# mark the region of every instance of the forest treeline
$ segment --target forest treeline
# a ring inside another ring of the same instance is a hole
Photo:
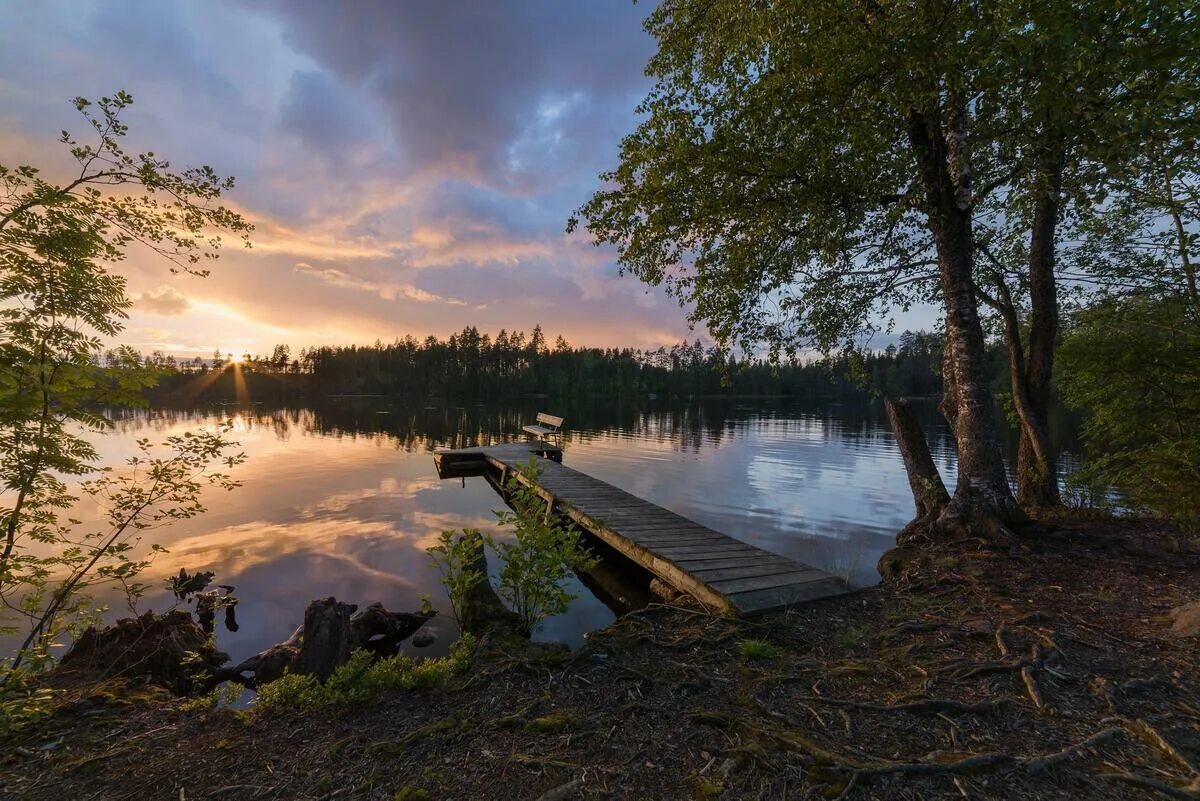
[[[212,358],[180,361],[158,352],[142,358],[142,364],[163,373],[154,397],[187,394],[202,386],[201,397],[233,399],[239,376],[252,390],[269,392],[273,384],[284,390],[322,395],[377,394],[404,397],[439,397],[508,398],[539,394],[636,396],[655,393],[663,396],[720,395],[814,397],[885,393],[904,396],[937,394],[940,390],[941,338],[934,333],[905,331],[896,345],[843,352],[823,358],[797,359],[776,364],[760,357],[734,355],[698,340],[655,349],[573,347],[561,336],[549,344],[539,325],[531,333],[500,331],[493,337],[470,325],[445,339],[406,337],[387,344],[306,347],[293,356],[289,345],[277,345],[270,356],[214,352]],[[115,365],[119,356],[113,352],[106,360]]]

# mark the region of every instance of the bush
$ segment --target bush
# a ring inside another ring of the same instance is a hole
[[[19,670],[6,674],[4,682],[0,682],[0,740],[8,736],[22,728],[50,714],[54,706],[55,695],[52,690],[36,686],[29,671]]]
[[[442,584],[446,587],[454,617],[461,631],[469,630],[471,622],[468,618],[470,614],[468,599],[472,591],[482,582],[487,580],[486,573],[478,568],[483,553],[484,537],[477,529],[466,529],[460,533],[455,531],[443,531],[440,536],[439,545],[426,549],[433,559],[434,565],[442,574]]]
[[[565,590],[563,585],[572,572],[590,570],[598,562],[582,544],[580,532],[575,527],[558,525],[547,512],[546,503],[534,489],[521,480],[522,476],[529,481],[536,479],[538,470],[535,459],[518,468],[518,474],[509,479],[507,492],[512,511],[497,512],[500,523],[515,528],[515,542],[498,542],[495,546],[503,561],[496,592],[519,617],[523,633],[529,635],[546,616],[564,613],[574,596]]]
[[[1200,328],[1189,305],[1181,299],[1132,295],[1111,299],[1079,313],[1061,349],[1062,387],[1068,403],[1089,413],[1084,431],[1088,460],[1076,485],[1102,484],[1121,490],[1128,507],[1177,521],[1186,531],[1200,531]]]
[[[452,676],[460,674],[467,668],[476,645],[474,637],[464,633],[447,656],[434,659],[418,659],[402,654],[377,660],[367,651],[359,649],[322,684],[313,676],[305,674],[288,674],[258,689],[256,708],[265,711],[304,710],[327,705],[359,705],[373,702],[389,691],[415,689],[441,685]]]

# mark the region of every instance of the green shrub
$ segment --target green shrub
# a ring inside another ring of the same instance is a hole
[[[447,656],[433,659],[417,659],[403,654],[376,660],[365,650],[356,650],[348,661],[335,670],[324,685],[311,675],[289,674],[259,688],[255,708],[266,711],[301,710],[328,705],[355,705],[373,702],[389,691],[415,689],[439,685],[451,677],[465,671],[477,644],[473,636],[464,633]]]
[[[189,712],[208,711],[221,706],[230,706],[240,698],[245,689],[243,685],[236,682],[226,682],[216,687],[207,694],[185,699],[180,705],[181,711]]]
[[[5,674],[4,681],[0,682],[0,739],[9,735],[51,713],[56,695],[52,690],[37,687],[31,680],[31,673],[22,669]]]
[[[1119,488],[1124,506],[1174,520],[1186,531],[1200,531],[1200,328],[1191,305],[1179,299],[1132,295],[1111,299],[1078,313],[1061,349],[1061,385],[1068,403],[1089,413],[1084,430],[1088,458],[1076,484]]]
[[[528,636],[545,617],[565,612],[574,596],[565,590],[563,585],[573,571],[587,571],[598,562],[582,544],[580,531],[573,526],[559,526],[553,516],[547,514],[546,503],[536,491],[520,479],[535,481],[539,471],[535,459],[518,468],[518,474],[509,479],[506,496],[513,510],[496,512],[500,523],[515,528],[515,542],[498,542],[495,546],[503,561],[496,592],[519,617],[523,632]]]
[[[465,631],[469,629],[471,621],[467,619],[471,611],[467,600],[474,588],[487,579],[486,573],[476,567],[480,564],[485,539],[477,529],[465,529],[460,533],[456,531],[443,531],[439,538],[439,545],[426,549],[433,559],[434,565],[442,574],[441,583],[446,587],[453,614],[460,630]]]

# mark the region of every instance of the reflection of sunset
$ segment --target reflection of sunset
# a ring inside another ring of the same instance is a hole
[[[474,527],[502,537],[493,512],[503,504],[484,480],[439,481],[430,452],[443,443],[488,441],[513,434],[528,413],[510,406],[408,407],[392,402],[344,400],[311,408],[275,409],[259,404],[200,412],[163,408],[118,417],[115,435],[97,440],[104,461],[115,462],[130,454],[137,437],[157,439],[231,419],[232,435],[249,459],[234,472],[244,486],[231,493],[205,494],[206,514],[148,532],[145,540],[167,547],[143,577],[152,589],[142,608],[161,608],[168,602],[161,579],[180,570],[214,570],[218,582],[236,585],[243,630],[222,636],[222,649],[244,656],[289,636],[307,601],[332,595],[352,603],[382,602],[391,609],[415,609],[424,594],[446,612],[446,596],[425,549],[436,543],[441,531]],[[839,413],[766,415],[746,407],[715,404],[711,407],[597,414],[580,410],[565,440],[571,465],[732,536],[817,566],[869,573],[884,543],[907,518],[910,502],[893,440],[876,421],[848,408]],[[573,611],[552,625],[567,640],[612,618],[600,601],[579,588]],[[195,380],[230,379],[253,368],[228,362]],[[934,442],[935,459],[953,457],[946,438]],[[845,488],[852,484],[864,503],[847,504]],[[96,509],[79,509],[76,516],[96,520]]]

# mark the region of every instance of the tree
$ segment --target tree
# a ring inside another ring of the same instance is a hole
[[[1138,291],[1105,300],[1079,313],[1063,345],[1063,387],[1069,403],[1088,412],[1084,433],[1090,456],[1083,471],[1088,482],[1124,491],[1129,506],[1178,521],[1185,530],[1200,533],[1200,322],[1187,299]]]
[[[1006,133],[997,143],[997,160],[1008,170],[1003,186],[980,206],[976,223],[982,260],[977,271],[980,298],[996,312],[1002,337],[1008,349],[1011,397],[1020,436],[1016,462],[1017,497],[1026,509],[1058,503],[1057,471],[1048,433],[1048,414],[1058,327],[1060,282],[1069,287],[1073,280],[1058,275],[1062,242],[1097,214],[1106,192],[1120,191],[1113,181],[1181,131],[1193,125],[1197,72],[1194,54],[1200,43],[1200,29],[1190,4],[1086,2],[1017,5],[993,18],[1006,27],[994,58],[1010,82],[998,86],[992,101]]]
[[[826,350],[848,345],[871,328],[874,314],[930,296],[929,285],[946,312],[945,409],[955,431],[959,455],[957,489],[939,518],[948,526],[1020,520],[996,442],[983,336],[975,295],[973,211],[1000,175],[993,160],[975,157],[990,135],[978,96],[992,87],[983,65],[995,36],[974,5],[812,3],[803,6],[677,0],[659,5],[646,24],[660,45],[647,70],[658,80],[640,110],[647,118],[622,144],[620,166],[602,177],[608,185],[579,210],[597,242],[616,244],[623,267],[648,283],[663,284],[694,307],[692,319],[706,322],[721,345],[769,343],[773,358],[812,343]]]
[[[165,459],[147,453],[128,464],[133,475],[106,473],[84,484],[82,491],[104,500],[109,525],[90,531],[61,513],[77,500],[61,477],[95,472],[97,453],[84,434],[101,433],[110,423],[94,410],[106,404],[136,403],[155,376],[130,348],[117,348],[99,365],[104,339],[119,335],[129,306],[124,280],[105,266],[122,259],[128,246],[137,242],[170,261],[172,270],[204,276],[203,260],[215,257],[222,231],[245,237],[251,228],[240,216],[215,202],[233,183],[205,167],[176,172],[152,153],[126,155],[120,143],[127,130],[119,115],[133,100],[122,92],[99,101],[97,116],[90,102],[79,97],[74,104],[95,131],[95,144],[81,144],[64,131],[61,139],[78,163],[80,172],[61,184],[44,179],[33,166],[0,167],[0,454],[5,468],[0,485],[0,602],[3,611],[28,620],[27,636],[10,668],[39,653],[61,628],[63,616],[86,611],[84,588],[101,580],[129,584],[144,563],[130,556],[130,537],[147,526],[196,513],[201,484],[226,479],[207,470],[211,461],[227,459],[230,444],[217,432],[167,442],[174,455]]]
[[[918,300],[939,302],[945,313],[943,412],[954,428],[958,452],[958,478],[953,498],[939,514],[938,526],[956,528],[978,522],[983,530],[1025,519],[1009,489],[996,438],[980,309],[980,245],[988,244],[985,222],[1010,199],[1029,199],[1025,232],[1036,229],[1034,290],[1040,323],[1018,386],[1046,390],[1056,325],[1053,292],[1054,225],[1059,215],[1061,159],[1077,152],[1056,140],[1110,85],[1071,62],[1086,80],[1073,109],[1046,125],[1038,115],[1063,99],[1044,89],[1068,73],[1066,66],[1036,81],[1041,59],[1072,24],[1110,19],[1121,24],[1117,41],[1161,22],[1174,45],[1190,14],[1184,4],[1072,2],[1034,7],[1026,3],[835,2],[751,4],[720,0],[672,0],[657,7],[646,24],[660,45],[647,70],[657,82],[640,109],[646,119],[622,144],[620,165],[602,177],[606,184],[579,211],[598,244],[615,244],[623,268],[693,304],[692,319],[706,323],[721,345],[767,343],[774,359],[812,344],[824,350],[851,348],[891,312]],[[1111,34],[1098,28],[1079,35],[1092,49],[1076,47],[1069,53],[1103,53],[1094,40]],[[1142,53],[1161,38],[1157,30],[1129,48]],[[1051,306],[1044,302],[1048,268]]]

